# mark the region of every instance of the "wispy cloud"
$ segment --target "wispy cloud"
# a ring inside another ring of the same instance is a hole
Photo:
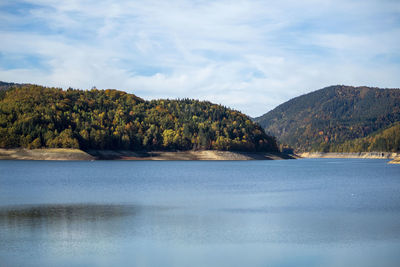
[[[315,0],[301,1],[225,1],[187,0],[165,1],[158,0],[138,1],[85,1],[17,0],[0,2],[0,80],[37,83],[50,86],[84,88],[116,88],[129,91],[145,98],[167,98],[186,97],[204,99],[230,106],[253,116],[260,115],[289,98],[332,84],[366,85],[384,87],[400,87],[400,5],[398,1],[367,0],[363,1],[319,1]]]

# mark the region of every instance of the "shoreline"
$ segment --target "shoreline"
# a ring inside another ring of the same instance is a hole
[[[393,161],[387,162],[390,164],[400,164],[400,156],[397,157],[392,160]]]
[[[167,151],[149,151],[109,150],[91,150],[85,151],[78,149],[55,148],[37,149],[30,149],[20,148],[6,149],[0,148],[0,160],[37,160],[60,161],[82,161],[105,160],[131,160],[135,161],[146,160],[183,161],[190,160],[199,161],[197,160],[220,161],[232,161],[236,160],[240,161],[249,160],[277,160],[303,158],[340,158],[344,159],[348,158],[373,159],[392,159],[389,164],[400,164],[400,153],[388,152],[360,152],[348,153],[326,152],[305,152],[294,155],[290,155],[282,153],[250,152],[226,151],[211,150]]]
[[[34,149],[16,148],[11,149],[0,149],[0,160],[60,160],[95,160],[92,156],[85,152],[81,150],[77,149],[51,148],[47,149]]]
[[[378,159],[393,159],[393,161],[397,161],[394,159],[399,159],[400,155],[400,153],[392,152],[354,152],[350,153],[330,152],[304,152],[297,155],[302,158],[345,158]]]
[[[0,160],[38,160],[63,161],[67,160],[74,161],[112,160],[186,160],[214,160],[218,161],[229,160],[271,160],[294,159],[295,157],[287,154],[279,153],[249,152],[223,151],[211,150],[189,151],[161,151],[139,152],[123,150],[92,150],[84,151],[77,149],[51,148],[47,149],[35,149],[16,148],[12,149],[0,149]]]

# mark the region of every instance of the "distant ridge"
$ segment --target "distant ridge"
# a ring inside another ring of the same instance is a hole
[[[12,87],[21,87],[29,84],[24,84],[12,83],[0,81],[0,91],[5,90],[7,90]]]
[[[279,141],[288,145],[301,152],[308,151],[335,151],[339,148],[342,150],[350,149],[339,145],[347,141],[368,136],[374,132],[390,126],[394,123],[400,121],[400,89],[385,89],[366,87],[365,86],[359,87],[337,85],[324,88],[292,99],[280,105],[271,111],[255,119],[266,131],[269,134],[276,136]]]

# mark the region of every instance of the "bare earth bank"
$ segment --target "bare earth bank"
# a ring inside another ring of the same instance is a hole
[[[0,149],[0,159],[7,159],[30,160],[93,160],[94,157],[85,152],[78,149],[63,149],[59,148],[51,149],[30,149],[16,148],[14,149]]]
[[[20,148],[14,149],[0,149],[0,159],[34,160],[104,160],[102,159],[111,160],[267,160],[292,159],[292,156],[278,153],[258,153],[242,152],[220,151],[207,150],[203,151],[183,151],[169,152],[165,151],[145,152],[138,152],[118,150],[119,151],[109,150],[94,150],[84,151],[77,149],[32,149],[32,150]]]
[[[302,153],[297,154],[302,158],[361,158],[382,159],[396,159],[388,163],[399,163],[400,155],[399,153],[389,152],[367,152],[347,153],[343,153],[325,152],[327,153],[321,152],[306,152]]]
[[[400,164],[400,156],[397,157],[388,163],[391,164]]]

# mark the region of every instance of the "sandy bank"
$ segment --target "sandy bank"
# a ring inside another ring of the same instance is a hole
[[[270,160],[289,159],[294,158],[288,155],[276,153],[258,153],[242,152],[220,151],[204,150],[206,151],[183,151],[169,152],[163,151],[147,152],[143,152],[104,150],[94,150],[84,151],[76,149],[35,149],[31,150],[17,148],[19,149],[0,149],[0,159],[36,160],[118,160]]]
[[[398,157],[397,157],[388,163],[391,164],[400,164],[400,156]]]
[[[7,159],[30,160],[92,160],[96,158],[87,153],[81,150],[77,149],[59,149],[61,148],[53,149],[32,149],[32,150],[20,148],[14,149],[0,149],[0,159]]]
[[[242,152],[220,151],[209,150],[199,151],[176,151],[172,152],[164,151],[142,152],[122,151],[100,150],[94,151],[88,151],[88,153],[98,159],[111,159],[134,160],[269,160],[288,159],[293,158],[287,155],[276,153],[258,153]]]
[[[360,158],[381,159],[393,159],[400,156],[400,154],[398,153],[386,152],[368,152],[346,153],[339,153],[329,152],[325,153],[321,152],[305,152],[303,153],[299,153],[298,155],[303,158]]]

